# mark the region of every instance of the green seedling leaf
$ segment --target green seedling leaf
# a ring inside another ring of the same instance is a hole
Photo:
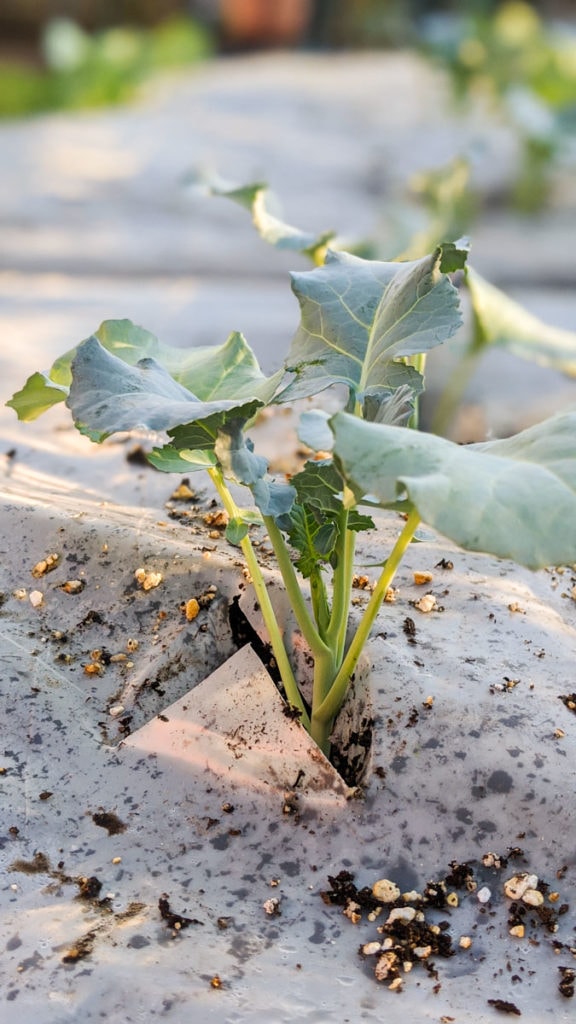
[[[465,278],[470,294],[474,319],[474,335],[473,350],[478,352],[490,346],[503,346],[518,355],[543,365],[552,367],[571,376],[576,376],[576,332],[550,326],[529,312],[494,286],[469,267]]]
[[[248,535],[249,527],[247,523],[241,518],[233,518],[228,523],[225,532],[225,536],[227,541],[234,546],[239,546],[244,538]]]
[[[327,562],[335,544],[338,532],[335,522],[325,523],[317,518],[312,510],[300,504],[294,504],[290,514],[290,526],[288,532],[289,541],[299,555],[295,562],[296,567],[304,578],[308,578],[318,571],[321,566]]]
[[[375,529],[375,524],[373,519],[371,516],[359,513],[356,509],[350,509],[348,515],[347,528],[355,532],[360,532]]]
[[[340,474],[331,460],[320,460],[318,461],[308,461],[301,472],[292,477],[292,484],[296,489],[299,503],[311,509],[327,514],[338,514],[343,509],[342,496],[343,482]]]
[[[158,470],[165,472],[187,473],[214,468],[217,464],[217,459],[212,451],[206,450],[177,449],[169,444],[160,449],[154,449],[147,456],[148,461]]]
[[[261,371],[257,359],[241,333],[233,332],[222,346],[208,346],[184,350],[167,346],[160,347],[157,358],[176,380],[204,401],[225,399],[254,398],[265,404],[271,401],[283,377],[282,369],[268,379]]]
[[[444,273],[453,273],[465,269],[470,249],[470,244],[468,238],[462,238],[455,242],[442,242],[441,247],[442,253],[440,263],[440,270]]]
[[[92,337],[79,346],[72,364],[72,382],[67,402],[79,430],[95,440],[101,441],[112,433],[142,429],[157,431],[167,430],[180,424],[211,416],[217,412],[237,408],[238,403],[228,399],[217,402],[203,402],[172,378],[168,372],[153,359],[145,358],[132,367],[105,350],[96,338]]]
[[[175,380],[202,401],[210,401],[255,398],[265,404],[271,401],[283,377],[282,369],[268,379],[261,371],[255,356],[242,335],[237,332],[232,333],[223,345],[202,347],[185,350],[161,344],[153,334],[127,320],[109,320],[103,322],[94,335],[105,350],[116,356],[130,366],[134,366],[143,358],[155,358]],[[31,421],[52,406],[66,399],[72,379],[72,363],[78,350],[77,346],[56,360],[48,373],[34,374],[21,391],[17,392],[7,404],[14,408],[21,420]]]
[[[301,553],[296,565],[304,575],[310,576],[316,567],[331,560],[341,531],[341,515],[344,510],[342,493],[343,480],[332,460],[308,461],[303,470],[291,479],[296,490],[297,501],[292,510],[287,530],[291,544]],[[356,532],[373,528],[374,524],[372,518],[351,508],[346,519],[346,528]]]
[[[331,231],[315,234],[303,231],[288,224],[282,218],[278,209],[278,200],[265,183],[258,182],[240,186],[236,186],[220,181],[215,180],[202,183],[211,195],[232,199],[251,213],[254,226],[263,240],[276,248],[301,252],[310,257],[314,262],[321,262],[328,245],[334,242],[335,233]]]
[[[296,496],[295,490],[291,485],[277,481],[266,475],[251,486],[251,491],[257,506],[263,516],[268,516],[276,520],[290,513]]]
[[[420,260],[404,263],[387,263],[364,260],[346,253],[328,252],[325,266],[312,271],[292,275],[292,285],[301,305],[301,323],[292,343],[286,366],[296,377],[279,398],[284,400],[308,396],[338,383],[346,385],[354,399],[369,388],[380,387],[390,389],[396,385],[390,375],[397,372],[395,360],[420,354],[443,342],[455,332],[461,322],[457,292],[447,276],[441,273],[442,249],[438,248],[435,253]]]
[[[310,410],[301,414],[298,429],[298,440],[315,452],[331,452],[333,444],[333,435],[329,425],[330,414],[323,410]]]
[[[26,422],[32,421],[56,404],[65,401],[69,387],[57,384],[45,373],[37,372],[28,378],[23,388],[14,394],[10,400],[6,402],[7,406],[13,408],[17,414],[19,420]]]
[[[66,400],[72,378],[71,366],[78,347],[74,347],[56,360],[49,371],[32,375],[26,383],[23,389],[15,394],[6,404],[15,409],[20,420],[30,422],[55,405]],[[129,320],[104,321],[94,335],[106,350],[116,354],[125,362],[133,366],[141,357],[157,355],[159,347],[158,340],[149,332],[135,325]]]
[[[254,453],[252,442],[243,435],[244,420],[232,419],[219,430],[214,447],[214,451],[225,477],[237,483],[249,486],[253,485],[265,475],[269,464],[265,458]]]
[[[251,419],[261,405],[260,401],[252,400],[233,407],[231,413],[226,410],[214,413],[201,420],[183,424],[169,430],[168,433],[171,439],[170,446],[176,449],[189,449],[210,450],[214,448],[220,430],[224,428],[228,418],[236,420],[243,425]]]
[[[342,412],[330,421],[335,435],[334,453],[342,474],[358,498],[365,494],[375,495],[383,507],[390,507],[398,496],[406,494],[422,520],[464,548],[509,558],[534,569],[553,564],[573,563],[576,556],[576,413],[564,413],[507,439],[462,447],[442,438],[397,427],[366,423]]]

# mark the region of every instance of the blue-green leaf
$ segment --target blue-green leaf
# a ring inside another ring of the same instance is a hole
[[[239,402],[231,400],[204,402],[174,380],[166,370],[152,358],[146,358],[131,366],[105,350],[96,338],[92,337],[79,346],[72,364],[72,382],[67,402],[78,428],[95,440],[101,440],[113,433],[141,429],[164,431],[183,423],[206,418],[217,412],[236,408]]]
[[[298,426],[298,438],[302,444],[317,452],[330,452],[333,445],[333,435],[329,425],[330,414],[323,410],[315,409],[302,413]]]
[[[464,548],[510,558],[531,568],[576,561],[576,412],[562,414],[507,439],[462,447],[435,435],[420,433],[405,428],[367,423],[345,413],[337,414],[331,421],[335,437],[334,454],[340,470],[358,499],[365,495],[375,496],[383,507],[392,507],[397,497],[405,494],[424,521]]]
[[[276,481],[268,475],[258,480],[251,487],[251,491],[257,506],[263,516],[269,516],[276,519],[288,514],[293,506],[296,495],[295,489],[291,485]]]
[[[225,477],[237,483],[249,486],[253,485],[265,475],[269,464],[265,458],[254,453],[252,443],[243,434],[244,421],[234,419],[227,423],[219,430],[214,447],[214,451],[222,469]]]
[[[420,354],[443,342],[455,332],[461,322],[457,292],[448,277],[441,272],[442,248],[430,256],[408,263],[388,263],[365,260],[346,253],[328,252],[325,266],[312,271],[292,275],[293,287],[301,305],[301,325],[292,343],[286,366],[296,377],[280,396],[282,400],[310,396],[336,383],[345,384],[354,397],[373,387],[390,388],[395,360]]]

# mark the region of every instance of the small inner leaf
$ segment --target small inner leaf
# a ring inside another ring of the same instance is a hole
[[[249,486],[253,485],[265,475],[269,464],[265,458],[254,453],[252,443],[243,435],[244,420],[232,419],[220,428],[214,446],[214,452],[222,468],[225,477],[237,483]]]
[[[234,546],[239,546],[244,538],[248,535],[249,528],[247,523],[242,518],[234,518],[229,520],[225,532],[225,536],[228,542]]]
[[[326,513],[337,514],[342,510],[342,491],[343,483],[342,478],[332,460],[310,460],[305,465],[303,470],[292,478],[292,485],[296,488],[299,503],[313,509]]]
[[[217,465],[216,457],[212,451],[199,449],[195,450],[183,449],[178,449],[169,444],[161,448],[153,449],[147,457],[149,462],[157,469],[164,472],[171,472],[184,473],[210,469]]]

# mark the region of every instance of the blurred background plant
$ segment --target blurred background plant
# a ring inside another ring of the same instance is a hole
[[[553,191],[556,169],[576,162],[576,29],[574,4],[541,0],[538,4],[520,0],[405,0],[187,0],[25,0],[3,0],[0,16],[0,117],[20,116],[50,110],[99,106],[129,100],[143,81],[158,70],[189,66],[217,51],[234,52],[277,46],[300,46],[328,51],[341,49],[409,47],[425,55],[450,79],[454,100],[463,116],[480,103],[495,109],[516,136],[519,152],[517,176],[504,200],[527,214],[542,209]],[[428,201],[426,187],[420,192],[424,207]]]
[[[522,152],[518,175],[512,191],[512,198],[519,208],[530,212],[539,208],[549,195],[552,174],[557,161],[576,157],[576,31],[566,23],[546,23],[532,5],[522,0],[510,0],[499,5],[485,3],[474,5],[468,13],[464,4],[458,13],[425,19],[423,23],[423,48],[450,76],[454,98],[459,105],[465,107],[478,98],[496,107],[516,133]]]
[[[22,116],[49,110],[96,107],[130,100],[139,85],[148,77],[158,71],[192,65],[210,55],[214,49],[213,36],[210,28],[199,21],[182,15],[174,15],[150,28],[128,24],[114,26],[90,33],[68,17],[51,18],[42,28],[38,47],[23,57],[4,56],[0,61],[0,117]]]

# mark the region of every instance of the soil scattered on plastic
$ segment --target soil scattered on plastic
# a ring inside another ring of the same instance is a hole
[[[576,946],[555,939],[561,917],[569,912],[569,904],[562,902],[558,891],[536,875],[525,871],[510,872],[509,863],[525,859],[523,851],[515,845],[504,856],[488,851],[479,861],[451,862],[449,874],[437,880],[430,881],[419,891],[402,892],[393,880],[383,878],[376,880],[372,886],[357,887],[352,872],[345,870],[327,878],[331,888],[320,893],[325,904],[341,907],[343,914],[355,927],[367,922],[376,924],[376,936],[360,944],[359,951],[362,960],[370,962],[375,979],[392,991],[400,992],[414,968],[423,967],[433,982],[433,992],[438,992],[442,985],[435,959],[464,955],[474,947],[475,923],[470,934],[457,933],[454,917],[460,907],[472,900],[481,908],[488,905],[492,916],[500,904],[508,911],[507,925],[512,944],[526,936],[531,947],[540,948],[546,935],[554,955],[576,956]],[[573,997],[576,987],[576,967],[559,965],[560,980],[556,977],[556,990],[567,999]],[[495,997],[487,1003],[500,1012],[521,1015],[518,1007],[506,999]],[[557,871],[557,881],[564,877],[565,867]],[[506,951],[508,970],[510,952]]]

